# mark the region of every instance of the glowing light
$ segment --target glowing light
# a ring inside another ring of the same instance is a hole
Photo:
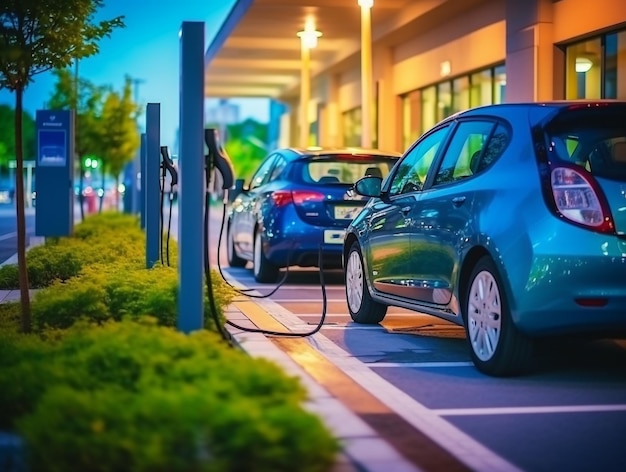
[[[307,26],[304,30],[297,33],[297,36],[301,39],[302,47],[305,48],[311,49],[316,47],[318,38],[322,36],[322,33],[307,25]]]
[[[589,71],[593,65],[593,63],[589,58],[583,57],[577,57],[575,63],[575,68],[576,72],[581,73],[585,73]]]

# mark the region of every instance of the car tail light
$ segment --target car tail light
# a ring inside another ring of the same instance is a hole
[[[276,207],[281,207],[292,203],[299,205],[311,202],[319,202],[324,201],[325,195],[322,193],[314,191],[286,190],[280,190],[272,193],[271,197]]]
[[[292,193],[293,198],[293,202],[297,205],[299,205],[311,202],[320,202],[325,200],[325,196],[323,193],[315,191],[307,191],[293,190]]]
[[[285,190],[280,190],[272,193],[271,198],[273,202],[276,207],[281,207],[289,204],[293,202],[292,194],[291,191]]]
[[[552,194],[557,212],[563,217],[574,223],[602,233],[614,233],[614,227],[613,220],[603,194],[593,177],[581,168],[576,168],[559,166],[553,168],[551,172],[551,184]]]

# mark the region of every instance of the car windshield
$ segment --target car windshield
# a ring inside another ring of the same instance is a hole
[[[302,182],[311,184],[353,184],[359,179],[367,175],[372,175],[385,178],[398,158],[396,156],[385,157],[356,155],[330,155],[316,157],[300,161],[297,165],[295,175]]]
[[[598,177],[622,181],[626,181],[626,114],[622,113],[618,115],[614,113],[601,114],[599,113],[592,115],[585,113],[577,117],[567,116],[553,123],[547,128],[550,145],[559,159],[579,165]]]

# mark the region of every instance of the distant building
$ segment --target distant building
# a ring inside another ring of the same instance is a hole
[[[226,99],[220,99],[216,107],[207,107],[205,114],[205,122],[209,124],[214,124],[219,125],[220,128],[227,125],[236,124],[240,122],[240,106],[231,103]]]

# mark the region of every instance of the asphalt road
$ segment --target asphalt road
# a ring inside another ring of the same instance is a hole
[[[15,206],[12,204],[3,204],[0,204],[0,263],[3,263],[13,257],[17,251],[17,219]],[[34,208],[26,209],[26,226],[27,238],[34,236],[35,230],[35,219]]]
[[[396,439],[407,424],[422,432],[469,470],[546,472],[554,470],[620,472],[626,470],[626,340],[619,338],[599,339],[569,338],[541,340],[538,344],[533,372],[522,377],[494,378],[481,374],[473,367],[462,328],[430,316],[393,308],[379,326],[357,325],[348,317],[342,271],[327,272],[321,281],[318,270],[292,268],[282,286],[255,283],[250,268],[228,268],[223,247],[219,265],[226,278],[247,289],[246,294],[292,332],[310,332],[323,320],[322,328],[316,335],[304,337],[306,344],[320,353],[393,413],[379,432],[406,456],[425,446],[419,438],[403,442]],[[316,378],[316,369],[290,343],[296,340],[275,341]],[[216,242],[220,213],[216,209],[212,222],[212,266],[217,268]],[[456,470],[459,466],[433,463],[424,470]],[[354,401],[347,399],[348,406],[359,409]],[[332,380],[326,387],[333,391]]]

